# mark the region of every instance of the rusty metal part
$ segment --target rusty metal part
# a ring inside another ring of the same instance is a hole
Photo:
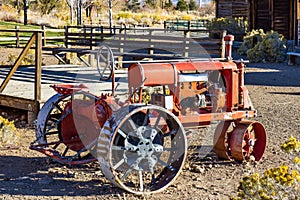
[[[84,84],[77,84],[79,85],[73,84],[57,84],[49,86],[51,87],[59,94],[66,95],[70,95],[76,92],[83,91],[87,92],[88,91],[88,87]]]
[[[217,126],[215,130],[214,136],[214,140],[213,142],[214,146],[214,150],[217,156],[223,159],[230,160],[231,158],[229,144],[230,136],[232,132],[232,128],[230,129],[234,122],[230,121],[221,121]]]
[[[31,144],[30,148],[36,150],[49,156],[58,162],[65,164],[81,164],[97,160],[91,155],[91,151],[95,148],[100,130],[104,123],[110,116],[112,112],[105,101],[87,92],[79,92],[67,95],[57,94],[50,98],[43,106],[37,118],[36,129],[37,144],[33,143]]]
[[[266,144],[266,133],[265,129],[261,123],[254,121],[241,121],[233,131],[231,135],[230,142],[230,147],[232,156],[235,160],[240,161],[249,160],[252,155],[256,161],[260,160],[265,150]]]
[[[101,131],[98,143],[98,159],[100,163],[102,171],[106,177],[117,186],[129,192],[137,194],[148,194],[161,191],[167,187],[173,182],[180,172],[183,166],[185,160],[187,149],[187,145],[185,132],[180,122],[172,113],[161,107],[152,105],[144,106],[140,104],[136,105],[134,104],[123,108],[116,112],[112,116],[105,124]]]

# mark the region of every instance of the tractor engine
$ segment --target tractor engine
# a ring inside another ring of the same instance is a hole
[[[129,69],[129,89],[130,93],[139,93],[139,95],[133,95],[132,102],[142,102],[160,106],[172,111],[175,115],[197,115],[206,113],[210,113],[226,111],[227,90],[224,75],[220,69],[219,71],[219,66],[223,62],[217,62],[216,65],[211,64],[215,62],[184,62],[186,63],[159,64],[161,63],[143,64],[138,64],[132,65]],[[147,93],[148,98],[145,98],[145,93]],[[234,63],[231,64],[236,67]]]

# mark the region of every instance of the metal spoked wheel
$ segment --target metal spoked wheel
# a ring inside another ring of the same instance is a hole
[[[104,81],[105,81],[109,80],[114,72],[114,66],[115,66],[114,62],[114,58],[113,53],[111,49],[108,45],[104,44],[100,46],[97,52],[97,68],[100,75],[100,79]]]
[[[98,145],[98,159],[100,163],[102,171],[110,181],[119,187],[127,191],[137,194],[147,194],[161,191],[167,187],[173,182],[180,172],[184,163],[187,149],[187,145],[185,132],[181,124],[173,114],[163,108],[152,105],[145,106],[137,105],[131,105],[121,109],[110,118],[104,126],[100,134]]]
[[[265,150],[266,144],[266,133],[265,129],[261,123],[254,121],[241,121],[237,126],[232,133],[230,140],[230,143],[231,153],[234,159],[238,161],[249,160],[252,155],[256,161],[260,160]]]
[[[54,160],[63,164],[76,164],[87,163],[96,160],[90,153],[97,143],[97,138],[99,134],[100,128],[92,121],[88,117],[82,116],[80,120],[84,126],[76,125],[75,124],[79,119],[74,120],[74,111],[72,110],[75,105],[73,103],[75,95],[81,105],[87,110],[93,109],[97,100],[96,97],[87,93],[79,93],[70,95],[56,94],[47,101],[41,109],[37,118],[36,129],[37,144],[33,149],[37,150],[53,158]]]

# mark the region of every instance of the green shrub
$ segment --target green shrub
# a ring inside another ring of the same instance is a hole
[[[35,63],[35,51],[31,49],[31,50],[28,51],[28,52],[23,59],[21,63],[21,65],[34,65]],[[9,54],[8,59],[8,60],[7,64],[10,65],[14,65],[19,56],[14,54]]]
[[[265,33],[261,30],[257,30],[249,33],[247,35],[244,39],[244,41],[238,51],[241,55],[246,53],[248,58],[251,62],[267,62],[271,63],[278,62],[283,62],[286,58],[285,54],[286,50],[286,41],[283,35],[278,33],[279,32],[272,31]]]
[[[299,166],[300,162],[300,157],[295,157],[293,161],[296,169],[292,169],[286,165],[281,165],[278,167],[268,169],[264,172],[262,176],[257,173],[247,176],[243,177],[237,189],[237,197],[231,197],[230,200],[259,199],[269,200],[278,199],[299,199],[300,189],[300,170]],[[297,141],[292,135],[285,143],[281,145],[281,149],[286,152],[290,154],[295,153],[299,153],[300,149],[300,141]]]
[[[257,42],[260,42],[261,40],[265,35],[264,31],[261,29],[257,30],[252,30],[251,32],[247,32],[245,37],[243,38],[243,42],[239,48],[238,51],[239,54],[243,55],[247,55],[247,52],[248,50],[253,48]]]
[[[121,12],[117,13],[117,17],[116,15],[117,19],[127,19],[132,18],[132,15],[134,15],[130,12]]]
[[[208,30],[210,31],[221,30],[225,30],[230,34],[236,35],[239,34],[245,34],[248,28],[248,21],[243,18],[237,18],[228,17],[224,18],[217,18],[211,21],[208,25]]]
[[[20,134],[16,128],[13,121],[8,121],[10,120],[3,118],[1,115],[0,118],[0,147],[14,146],[19,145]]]

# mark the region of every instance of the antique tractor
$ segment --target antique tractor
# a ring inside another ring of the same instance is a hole
[[[266,144],[266,133],[262,124],[256,121],[245,120],[257,115],[249,97],[248,91],[244,85],[244,64],[240,61],[231,61],[229,52],[227,59],[205,60],[185,60],[181,61],[137,63],[131,65],[128,69],[128,97],[123,101],[110,94],[103,94],[97,96],[88,92],[88,88],[84,84],[74,85],[63,84],[51,86],[58,92],[44,104],[38,116],[36,126],[36,140],[31,144],[31,148],[43,153],[57,161],[64,164],[80,164],[98,160],[104,176],[117,186],[127,191],[138,194],[144,194],[158,192],[169,186],[179,174],[184,164],[187,153],[187,130],[210,125],[212,121],[218,121],[214,136],[214,150],[217,156],[223,159],[233,159],[239,161],[251,159],[260,160],[264,152]]]

